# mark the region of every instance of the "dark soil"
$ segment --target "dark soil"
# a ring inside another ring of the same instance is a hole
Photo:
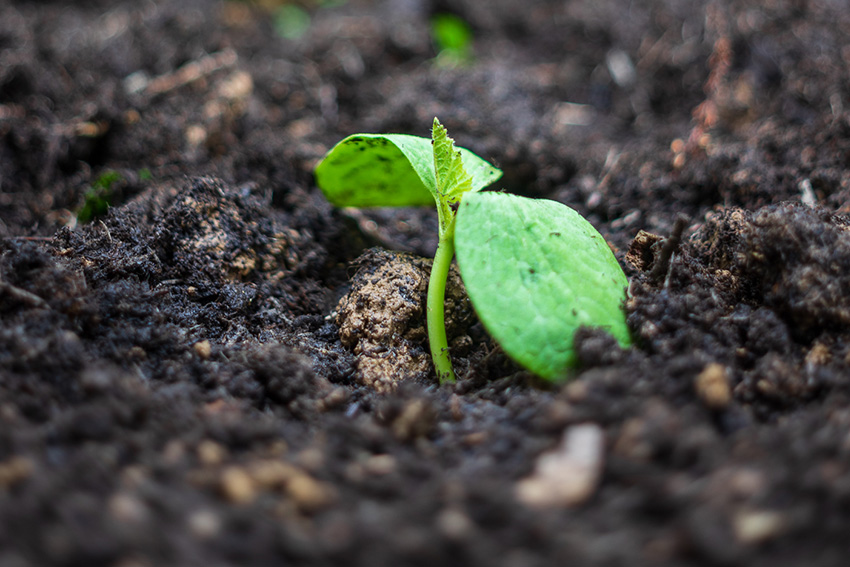
[[[283,39],[275,29],[275,1],[0,2],[0,565],[365,565],[541,566],[546,565],[847,565],[850,549],[850,217],[850,13],[842,2],[772,1],[396,1],[300,2],[311,15],[310,27],[300,39]],[[567,385],[544,385],[508,361],[474,320],[464,319],[453,344],[459,383],[438,388],[423,343],[420,278],[429,263],[394,251],[428,256],[437,244],[434,211],[339,211],[327,204],[312,182],[312,167],[338,139],[358,131],[424,134],[436,114],[459,143],[503,167],[502,190],[565,202],[585,215],[615,247],[631,282],[626,308],[636,345],[624,351],[600,331],[583,331],[575,338],[583,365]],[[473,61],[457,68],[441,63],[429,35],[429,18],[447,10],[464,18],[474,29]],[[346,299],[389,276],[403,283],[385,322],[364,319],[340,335]],[[574,471],[568,461],[552,487],[539,480],[560,440],[599,439],[602,458]],[[98,186],[110,212],[84,224],[76,216]],[[373,277],[400,260],[411,273]],[[381,362],[366,379],[363,357]]]

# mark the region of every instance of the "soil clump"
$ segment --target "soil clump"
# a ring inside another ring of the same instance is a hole
[[[839,3],[709,1],[585,2],[441,1],[245,2],[213,0],[67,3],[0,0],[0,565],[457,565],[494,567],[561,565],[846,565],[850,502],[850,280],[850,102],[846,39],[850,15]],[[636,344],[624,351],[603,331],[583,328],[574,339],[582,364],[568,383],[546,385],[516,366],[491,342],[456,284],[449,309],[457,385],[437,386],[424,342],[422,297],[438,229],[432,210],[342,211],[329,206],[313,183],[312,168],[332,145],[354,131],[424,134],[436,115],[465,147],[503,168],[502,190],[565,202],[587,217],[610,243],[630,278],[626,315]],[[473,30],[472,60],[447,66],[430,34],[431,17],[446,11],[461,17]],[[100,198],[109,208],[89,221],[77,213]],[[289,36],[293,10],[301,10],[302,36]]]

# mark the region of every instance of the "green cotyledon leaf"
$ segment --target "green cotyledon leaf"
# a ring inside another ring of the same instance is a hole
[[[431,139],[403,134],[355,134],[344,139],[331,149],[315,170],[316,183],[333,205],[344,207],[383,207],[430,206],[434,204],[439,195],[435,172],[434,151]],[[477,191],[498,180],[502,172],[472,152],[463,148],[457,148],[461,155],[463,166],[470,177],[471,191]]]
[[[553,201],[527,198],[508,194],[485,192],[466,195],[460,204],[455,227],[455,245],[458,264],[469,296],[479,317],[490,334],[514,360],[541,377],[551,380],[563,379],[577,362],[573,341],[574,335],[580,326],[601,327],[611,334],[625,347],[631,342],[622,305],[628,281],[607,243],[592,225],[571,208]]]

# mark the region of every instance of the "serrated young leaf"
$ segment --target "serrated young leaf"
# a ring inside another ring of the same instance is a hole
[[[451,204],[459,201],[464,192],[473,191],[473,178],[465,169],[461,152],[455,148],[454,140],[447,135],[447,131],[435,116],[432,128],[434,167],[438,192]]]

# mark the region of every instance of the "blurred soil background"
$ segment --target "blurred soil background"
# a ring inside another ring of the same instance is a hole
[[[0,566],[310,565],[524,567],[556,565],[845,566],[850,553],[850,175],[850,12],[841,1],[455,0],[41,2],[0,0]],[[437,115],[457,141],[505,170],[498,189],[568,203],[588,218],[608,240],[631,280],[626,308],[636,345],[624,351],[602,332],[587,330],[575,337],[583,365],[568,384],[543,384],[507,360],[454,295],[457,385],[438,387],[427,360],[420,295],[438,230],[434,210],[340,211],[327,204],[313,183],[312,168],[334,143],[354,132],[400,132],[425,136]],[[359,292],[358,326],[341,330],[339,299]]]

